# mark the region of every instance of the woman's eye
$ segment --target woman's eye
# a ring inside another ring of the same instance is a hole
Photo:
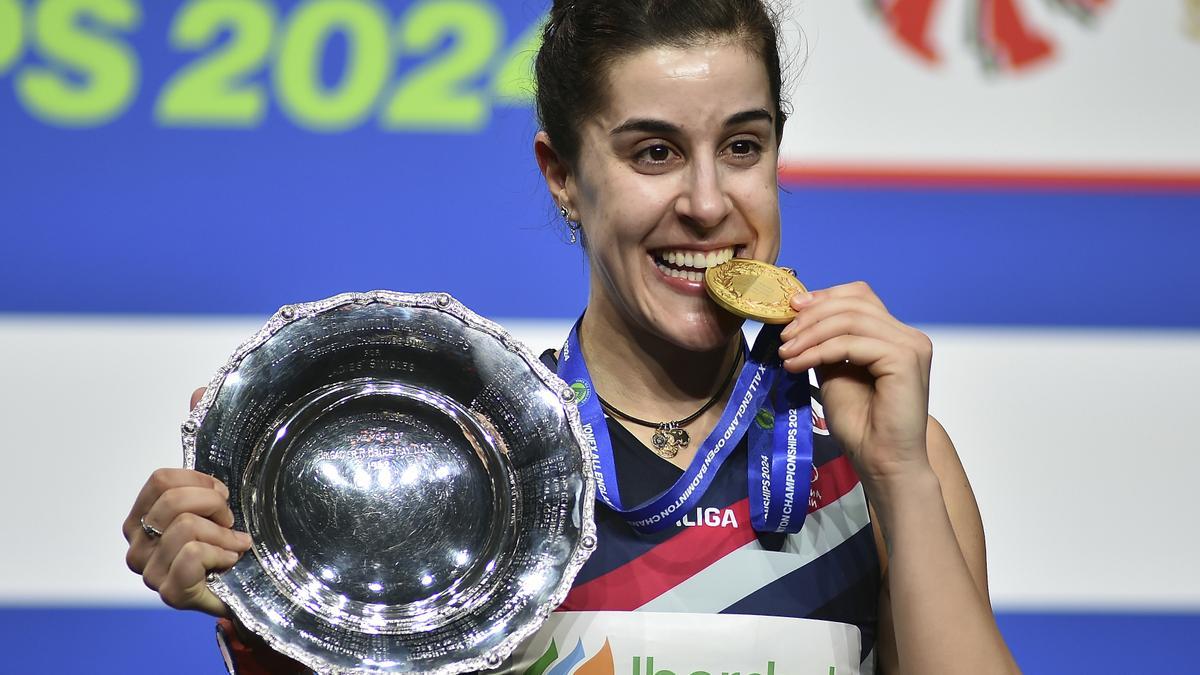
[[[650,146],[642,150],[641,155],[645,160],[654,163],[663,163],[670,159],[671,155],[671,151],[669,147],[660,144],[658,145]]]
[[[753,154],[758,150],[757,145],[753,142],[748,140],[734,141],[730,146],[731,153],[735,155],[745,156]]]

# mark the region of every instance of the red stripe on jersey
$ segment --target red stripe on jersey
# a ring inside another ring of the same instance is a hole
[[[814,477],[811,483],[809,505],[809,513],[813,512],[835,502],[859,484],[859,479],[849,459],[844,455],[840,455],[821,466],[813,469]]]
[[[743,499],[729,507],[734,513],[739,527],[716,527],[700,526],[683,528],[681,532],[620,567],[572,589],[560,609],[564,611],[631,611],[647,603],[756,538],[754,530],[750,525],[749,500]]]
[[[749,500],[744,499],[728,507],[733,511],[739,526],[735,528],[700,526],[690,527],[620,567],[572,589],[560,609],[564,611],[631,611],[651,601],[756,538],[750,523]],[[815,477],[811,485],[809,508],[810,513],[835,502],[852,490],[860,482],[848,458],[842,455],[813,470]]]

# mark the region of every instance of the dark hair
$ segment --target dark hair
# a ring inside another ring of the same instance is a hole
[[[760,57],[766,69],[775,110],[776,139],[781,138],[787,114],[781,92],[782,80],[777,28],[778,14],[762,0],[554,0],[535,62],[537,111],[540,123],[560,157],[573,166],[577,162],[580,142],[578,130],[582,120],[602,107],[607,70],[617,59],[656,46],[687,47],[710,39],[739,41]]]

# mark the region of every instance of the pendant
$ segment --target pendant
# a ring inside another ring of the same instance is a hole
[[[690,436],[686,430],[678,427],[672,427],[671,432],[675,438],[677,445],[682,448],[688,447],[690,440]]]
[[[690,442],[690,436],[687,431],[679,427],[673,422],[660,423],[651,439],[654,451],[663,458],[670,459],[676,457],[681,448],[686,448]]]

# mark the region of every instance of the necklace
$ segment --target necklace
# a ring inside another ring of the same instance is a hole
[[[735,359],[724,381],[709,400],[693,413],[679,420],[658,422],[639,419],[615,408],[596,393],[596,398],[604,410],[616,417],[635,424],[656,429],[652,437],[652,448],[655,453],[666,459],[675,458],[681,448],[687,448],[690,442],[690,435],[683,427],[691,423],[715,404],[732,381],[738,370],[741,360],[740,354]]]

